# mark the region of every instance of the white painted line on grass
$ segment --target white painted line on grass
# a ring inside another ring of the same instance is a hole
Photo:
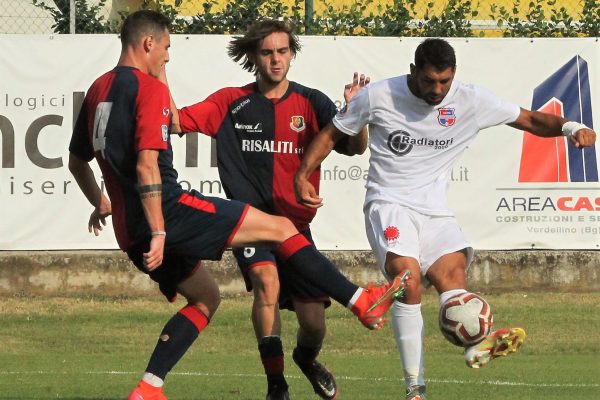
[[[600,388],[600,384],[594,383],[536,383],[518,382],[494,380],[467,380],[445,379],[428,379],[427,382],[446,384],[454,384],[461,385],[468,384],[472,385],[501,386],[538,387],[569,388]],[[255,378],[263,378],[265,374],[222,373],[206,372],[170,372],[169,375],[188,376],[221,377],[225,378],[232,377]],[[41,371],[0,371],[0,375],[69,375],[80,374],[79,372]],[[342,376],[336,375],[336,380],[363,381],[386,382],[395,382],[399,380],[383,377],[364,377]],[[140,375],[140,372],[118,371],[88,371],[82,373],[92,375]],[[297,379],[306,379],[302,376],[294,375],[286,375],[286,378]]]

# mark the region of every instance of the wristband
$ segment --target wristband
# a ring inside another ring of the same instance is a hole
[[[161,192],[162,190],[162,185],[163,184],[159,183],[158,184],[138,185],[136,185],[137,190],[139,194],[142,194],[154,192]]]
[[[586,125],[573,121],[566,121],[562,126],[562,132],[563,136],[569,137],[573,136],[576,132],[582,129],[589,129]]]
[[[152,237],[159,236],[165,236],[166,238],[166,232],[164,231],[152,231],[151,234]]]

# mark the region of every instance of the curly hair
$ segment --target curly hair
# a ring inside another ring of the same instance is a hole
[[[301,47],[298,37],[294,32],[294,26],[290,21],[268,20],[262,20],[251,25],[243,36],[236,37],[227,45],[227,54],[236,62],[240,62],[243,69],[256,74],[256,65],[249,59],[248,55],[257,52],[261,42],[264,38],[273,33],[280,32],[286,33],[289,38],[289,46],[291,51],[294,56],[300,51]]]

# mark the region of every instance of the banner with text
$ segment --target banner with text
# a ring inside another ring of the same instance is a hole
[[[87,232],[87,221],[92,210],[68,171],[68,146],[73,125],[85,92],[95,78],[115,65],[120,53],[120,40],[114,35],[49,36],[29,35],[0,35],[3,60],[0,66],[0,250],[91,249],[117,249],[110,225],[97,238]],[[600,249],[600,185],[598,181],[598,145],[582,151],[562,138],[542,139],[505,125],[483,130],[452,170],[450,186],[450,204],[475,249]],[[600,84],[600,43],[593,39],[481,39],[448,39],[457,52],[457,79],[478,84],[523,107],[561,115],[593,127],[598,127]],[[365,72],[374,81],[407,73],[420,38],[301,37],[303,49],[292,63],[289,78],[307,86],[320,89],[341,108],[343,100],[343,86],[351,80],[354,71]],[[368,154],[350,158],[333,153],[323,164],[321,193],[325,204],[318,212],[312,228],[320,249],[368,250],[362,211],[369,160]],[[230,36],[186,36],[172,35],[171,62],[167,66],[172,93],[179,106],[193,104],[224,86],[241,86],[254,78],[226,56],[226,47]],[[224,197],[217,170],[213,143],[207,136],[192,134],[183,138],[173,137],[175,164],[183,188],[194,188],[207,195]],[[102,178],[96,167],[97,178],[103,188]]]

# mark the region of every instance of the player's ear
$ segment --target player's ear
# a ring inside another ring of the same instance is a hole
[[[143,38],[143,47],[145,52],[148,53],[149,53],[154,45],[154,36],[152,35],[148,35]]]

